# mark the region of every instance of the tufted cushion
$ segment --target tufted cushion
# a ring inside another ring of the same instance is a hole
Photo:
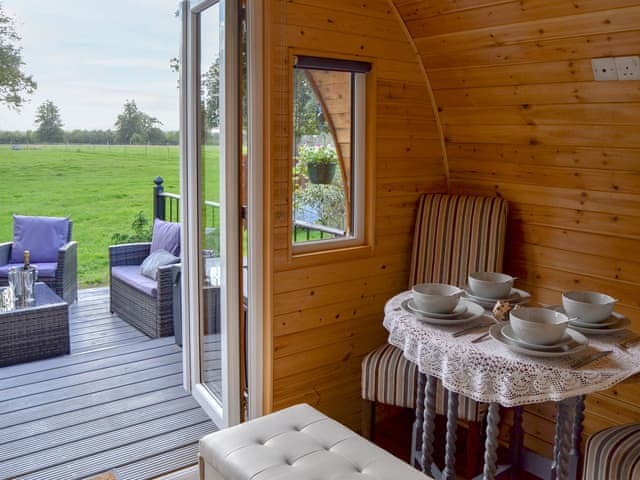
[[[70,223],[68,218],[28,216],[14,215],[14,232],[10,263],[23,263],[24,250],[29,250],[31,263],[46,262],[58,262],[58,251],[69,239],[69,231]]]
[[[585,449],[584,471],[583,480],[609,480],[636,479],[640,478],[640,424],[627,425],[612,427],[591,435],[587,441]]]
[[[175,256],[180,257],[180,224],[177,223],[164,221],[156,218],[154,221],[150,251],[152,253],[158,250],[165,250]]]
[[[389,344],[386,344],[367,354],[363,360],[362,395],[364,399],[395,406],[409,408],[415,408],[417,377],[417,369],[415,364],[406,360],[401,350]],[[477,402],[467,397],[459,395],[458,417],[467,421],[482,421],[487,411],[487,404]],[[436,395],[436,414],[446,415],[447,409],[447,394],[440,381],[438,381]]]
[[[205,464],[206,480],[221,478],[228,480],[266,480],[270,479],[287,480],[351,480],[382,479],[424,480],[428,477],[340,424],[305,404],[300,404],[254,420],[209,435],[200,440],[200,455]]]

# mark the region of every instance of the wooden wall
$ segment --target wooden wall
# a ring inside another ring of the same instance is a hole
[[[406,288],[415,205],[421,192],[446,191],[442,149],[431,101],[416,55],[405,35],[395,13],[386,0],[269,0],[267,5],[265,52],[267,56],[266,100],[269,120],[265,133],[268,145],[265,214],[268,218],[266,243],[268,252],[266,287],[268,310],[266,317],[265,396],[266,410],[277,409],[300,402],[307,402],[351,427],[360,428],[360,365],[363,355],[386,341],[386,334],[381,324],[384,303],[392,295]],[[292,49],[309,54],[361,58],[374,63],[374,82],[369,90],[370,129],[375,136],[365,158],[373,178],[371,204],[374,209],[368,247],[331,253],[292,257],[289,245],[291,153],[289,149],[290,109],[289,57]]]
[[[507,272],[521,277],[520,286],[529,290],[542,302],[559,304],[562,290],[585,289],[605,291],[620,299],[619,311],[631,317],[635,331],[640,331],[640,81],[594,82],[590,58],[606,56],[640,55],[640,0],[393,0],[412,36],[432,85],[445,135],[452,192],[499,194],[510,201]],[[587,398],[586,433],[614,424],[640,421],[639,386],[623,386]],[[553,427],[553,405],[542,405],[526,410],[527,445],[549,456]]]

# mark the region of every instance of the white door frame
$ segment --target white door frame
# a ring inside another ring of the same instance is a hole
[[[199,29],[201,12],[219,2],[215,0],[185,1],[181,5],[183,17],[183,42],[181,67],[181,113],[186,120],[181,125],[182,154],[186,160],[181,162],[182,230],[183,259],[182,308],[185,336],[183,356],[185,369],[184,384],[220,428],[233,425],[240,422],[240,362],[239,351],[240,291],[240,219],[238,187],[239,183],[240,145],[238,132],[239,122],[239,89],[233,87],[239,85],[239,60],[238,4],[236,0],[220,0],[222,37],[220,43],[222,64],[221,87],[221,120],[220,179],[225,194],[220,198],[221,246],[221,324],[222,402],[217,401],[202,381],[199,319],[203,317],[200,293],[201,289],[200,279],[204,278],[200,256],[202,249],[199,230],[201,197],[200,147],[198,143],[200,91]],[[224,88],[227,83],[232,88]]]

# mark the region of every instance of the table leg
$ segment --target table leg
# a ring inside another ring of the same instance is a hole
[[[511,477],[516,479],[519,474],[519,470],[521,462],[524,434],[522,423],[523,423],[523,406],[517,406],[513,408],[514,417],[513,415],[513,423],[510,446],[510,458],[512,469]]]
[[[490,403],[488,408],[486,437],[485,450],[485,462],[483,476],[483,480],[494,480],[496,473],[497,452],[498,444],[498,435],[499,431],[498,426],[500,418],[498,403]]]
[[[571,448],[572,433],[573,415],[575,412],[575,398],[570,398],[557,403],[557,409],[556,426],[554,444],[553,461],[551,475],[551,480],[567,480],[569,477],[569,452]]]
[[[575,398],[575,412],[573,422],[573,427],[571,443],[571,449],[569,453],[570,457],[570,478],[574,480],[578,477],[578,473],[580,469],[580,450],[582,437],[585,405],[585,396],[582,395]]]
[[[422,471],[428,474],[431,474],[431,467],[433,463],[433,453],[435,437],[435,414],[437,380],[435,376],[427,375],[426,380],[424,403],[424,416],[422,434],[422,457],[421,461],[422,467]]]
[[[443,480],[456,480],[455,470],[456,452],[457,422],[459,398],[457,393],[449,391],[448,394],[448,408],[447,413],[446,436],[445,463],[445,467],[443,473]]]
[[[417,454],[422,451],[422,438],[424,415],[424,403],[425,393],[426,375],[422,373],[418,373],[418,379],[416,392],[415,415],[415,420],[412,429],[411,464],[416,468],[422,469],[421,468],[420,462],[422,457]]]

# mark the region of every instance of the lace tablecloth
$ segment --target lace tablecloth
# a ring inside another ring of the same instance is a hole
[[[556,401],[607,389],[640,371],[640,346],[632,347],[625,351],[614,344],[630,332],[601,336],[589,336],[589,347],[579,353],[561,358],[539,358],[514,353],[505,346],[491,338],[478,343],[470,342],[480,334],[475,332],[455,338],[451,334],[465,326],[436,326],[422,322],[401,308],[402,301],[410,297],[412,292],[403,292],[390,299],[385,306],[384,326],[389,332],[388,342],[403,350],[406,358],[418,365],[420,371],[440,378],[447,389],[482,402],[497,402],[506,407],[551,401]],[[577,370],[568,367],[571,361],[597,351],[610,349],[615,353]]]

